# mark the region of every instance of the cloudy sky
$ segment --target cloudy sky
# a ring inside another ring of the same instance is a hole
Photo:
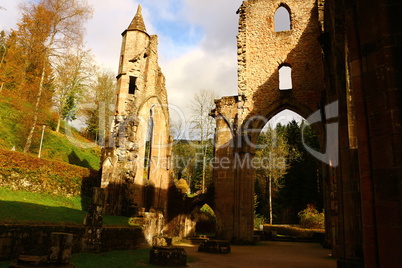
[[[194,93],[202,89],[207,89],[216,92],[218,96],[237,95],[237,46],[236,39],[238,23],[238,16],[236,12],[244,0],[87,0],[94,8],[93,19],[86,24],[87,32],[86,39],[87,47],[91,49],[97,58],[98,64],[117,73],[121,42],[121,34],[129,25],[136,12],[138,4],[142,5],[145,24],[149,34],[155,34],[159,36],[159,62],[166,79],[168,93],[170,103],[177,106],[188,114],[188,101]],[[19,17],[18,8],[18,3],[24,0],[1,0],[0,5],[6,10],[0,10],[0,30],[7,30],[14,27]]]
[[[220,96],[237,94],[237,69],[236,41],[238,18],[236,12],[243,0],[103,0],[87,0],[94,8],[93,19],[86,24],[87,32],[86,43],[96,56],[99,63],[117,73],[121,42],[121,34],[129,25],[136,12],[138,4],[142,4],[144,20],[149,34],[157,34],[159,38],[159,59],[161,68],[167,79],[167,86],[170,102],[184,108],[192,94],[201,89],[208,89],[214,91]],[[1,5],[7,10],[0,10],[0,29],[7,30],[14,27],[19,17],[17,6],[20,0],[0,0]]]

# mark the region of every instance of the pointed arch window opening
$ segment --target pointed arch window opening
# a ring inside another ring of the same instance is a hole
[[[287,65],[283,65],[279,67],[279,88],[281,91],[284,90],[290,90],[293,88],[292,83],[292,70],[291,66]]]
[[[146,177],[149,181],[150,177],[151,166],[152,156],[152,145],[154,128],[154,124],[153,111],[151,107],[147,125],[147,129],[145,143],[145,150],[144,165],[144,169],[146,172]]]
[[[286,5],[285,4],[281,4],[276,11],[274,17],[274,28],[275,32],[277,32],[288,31],[292,29],[291,16],[290,8]]]

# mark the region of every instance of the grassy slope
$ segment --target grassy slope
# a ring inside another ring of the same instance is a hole
[[[0,224],[5,223],[25,223],[67,225],[82,225],[86,212],[81,209],[81,197],[69,197],[55,196],[48,194],[42,194],[23,191],[14,191],[4,188],[0,188]],[[128,226],[128,217],[106,216],[104,218],[104,225],[111,225]]]
[[[65,129],[61,128],[61,133],[57,133],[49,128],[48,126],[45,131],[45,135],[43,141],[42,158],[60,161],[92,169],[99,169],[99,164],[100,148],[79,135],[75,129],[71,128],[72,135],[69,135],[70,139],[65,134]],[[16,110],[10,103],[0,100],[0,149],[10,150],[14,145],[17,151],[22,151],[22,146],[23,142],[21,140],[22,127],[19,122],[22,120],[23,116],[20,111]],[[37,155],[39,149],[37,144],[33,146],[31,151],[33,155]],[[37,136],[40,136],[41,129],[37,128]]]
[[[79,196],[73,197],[68,197],[56,196],[45,193],[33,193],[19,190],[15,192],[5,188],[0,188],[0,223],[26,223],[79,224],[81,225],[86,212],[81,210],[81,199]],[[38,148],[33,146],[31,155],[36,156],[26,163],[26,158],[16,155],[10,157],[8,162],[6,159],[2,168],[11,168],[27,169],[26,172],[43,172],[43,176],[55,183],[63,183],[60,178],[65,173],[70,175],[71,167],[68,171],[59,170],[61,174],[53,174],[50,167],[56,165],[56,162],[52,162],[46,163],[45,159],[60,161],[97,170],[99,166],[100,147],[95,147],[91,144],[90,148],[84,148],[78,144],[79,142],[89,144],[89,141],[78,135],[77,131],[72,129],[73,138],[68,139],[66,135],[54,131],[47,127],[45,133],[42,154],[42,158],[39,162],[36,157]],[[21,140],[22,127],[20,123],[24,116],[21,112],[14,108],[12,104],[3,99],[0,102],[0,149],[8,151],[15,145],[17,151],[22,151]],[[104,221],[105,225],[128,225],[128,218],[105,216]],[[66,129],[62,128],[60,132],[64,133]],[[73,178],[69,177],[69,181],[72,182]],[[38,127],[36,131],[42,131]],[[31,162],[35,162],[36,166]]]

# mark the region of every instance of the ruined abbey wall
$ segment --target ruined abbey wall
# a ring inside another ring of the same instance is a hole
[[[269,118],[282,110],[286,106],[306,117],[316,110],[324,87],[323,82],[324,73],[321,58],[321,49],[317,39],[321,33],[318,18],[318,11],[315,0],[300,1],[294,0],[286,1],[271,0],[267,1],[245,1],[239,10],[238,59],[238,94],[245,97],[242,116],[244,120],[253,116],[264,116]],[[290,14],[290,30],[282,31],[275,31],[275,23],[274,16],[279,7],[285,7]],[[280,66],[290,66],[292,70],[291,74],[292,80],[292,90],[279,90],[279,70]]]
[[[112,128],[112,136],[104,150],[102,158],[102,176],[101,187],[106,189],[106,197],[105,210],[106,214],[129,215],[134,215],[139,211],[155,211],[166,212],[168,191],[171,176],[170,165],[171,152],[169,130],[169,112],[167,106],[167,93],[165,85],[165,78],[158,64],[158,38],[154,35],[150,36],[146,31],[140,8],[127,30],[123,31],[123,36],[117,84],[117,99],[114,122]]]
[[[323,176],[326,216],[326,241],[333,251],[333,256],[338,259],[338,267],[395,267],[401,263],[402,218],[401,149],[402,142],[401,129],[402,86],[401,79],[401,31],[400,16],[402,9],[402,0],[324,0],[299,1],[295,0],[250,0],[244,1],[239,10],[240,17],[238,43],[239,71],[239,95],[218,100],[214,112],[217,124],[215,156],[219,159],[229,158],[231,165],[229,169],[214,168],[215,210],[218,216],[218,236],[235,241],[250,241],[252,237],[253,169],[247,166],[247,157],[252,158],[254,150],[252,145],[265,122],[283,109],[291,109],[306,118],[315,111],[322,122],[315,127],[321,143],[322,151],[337,156],[323,165]],[[285,6],[291,15],[292,30],[281,32],[273,32],[273,15],[278,6]],[[292,90],[278,90],[278,68],[283,64],[292,67]],[[328,108],[328,104],[336,104],[333,109]]]
[[[230,167],[219,167],[214,169],[215,209],[219,221],[219,214],[222,219],[218,229],[219,234],[229,240],[247,241],[252,239],[253,220],[254,172],[252,165],[256,141],[261,130],[271,117],[285,109],[290,109],[307,118],[311,114],[320,108],[321,99],[324,88],[324,73],[321,48],[318,39],[321,33],[318,10],[315,0],[303,1],[250,0],[244,1],[239,10],[238,59],[238,96],[230,97],[225,97],[217,101],[214,113],[217,124],[215,155],[218,159],[228,159]],[[280,6],[286,8],[290,14],[290,30],[282,31],[275,31],[275,13]],[[291,67],[291,75],[292,87],[285,90],[280,89],[279,69],[283,66]]]

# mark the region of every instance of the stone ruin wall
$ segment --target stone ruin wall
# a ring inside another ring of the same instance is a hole
[[[217,108],[213,111],[217,123],[215,156],[220,159],[227,157],[231,160],[233,167],[229,169],[218,168],[214,170],[215,209],[218,219],[218,234],[225,239],[242,241],[247,240],[252,240],[253,216],[254,170],[249,167],[242,168],[238,166],[254,154],[254,148],[250,145],[250,141],[256,143],[260,130],[268,120],[277,113],[285,109],[290,109],[298,113],[306,118],[318,109],[321,101],[321,95],[324,88],[324,72],[322,62],[322,52],[318,39],[321,33],[318,8],[315,0],[300,1],[296,0],[283,1],[275,0],[251,0],[243,2],[238,11],[239,15],[238,51],[238,96],[226,97],[216,101]],[[291,18],[291,30],[275,32],[274,25],[275,12],[280,6],[284,6],[289,11]],[[280,66],[290,66],[292,70],[292,90],[279,90],[279,70]]]
[[[258,0],[252,1],[245,1],[239,10],[238,59],[238,94],[245,97],[242,118],[244,119],[254,115],[260,115],[269,118],[275,115],[284,106],[291,108],[306,118],[310,114],[318,109],[321,96],[321,92],[324,88],[324,72],[322,64],[322,56],[320,44],[317,40],[321,33],[318,17],[318,11],[316,0],[307,0],[303,1],[295,0]],[[275,32],[274,18],[276,10],[282,5],[289,11],[291,18],[291,30]],[[289,90],[279,91],[279,67],[284,64],[292,67],[292,80],[293,88]]]
[[[190,215],[183,211],[176,212],[171,198],[175,199],[180,198],[175,191],[173,179],[173,170],[171,166],[171,151],[172,139],[169,133],[169,120],[168,99],[164,76],[158,63],[158,36],[147,34],[140,8],[127,30],[123,31],[123,36],[117,84],[115,114],[111,138],[102,152],[102,175],[101,186],[105,191],[105,201],[104,210],[105,214],[123,215],[133,217],[133,221],[143,226],[144,236],[151,242],[153,237],[162,235],[185,236],[194,232],[195,223],[190,219]],[[158,224],[149,224],[157,220]]]
[[[143,210],[167,211],[167,194],[171,177],[170,162],[169,164],[171,154],[169,130],[169,112],[167,108],[167,93],[165,85],[165,78],[158,64],[158,54],[157,50],[158,38],[154,35],[150,36],[144,31],[133,29],[127,29],[123,34],[123,38],[117,86],[117,99],[114,123],[112,127],[112,138],[103,153],[102,162],[102,183],[101,187],[106,189],[106,200],[105,209],[107,214],[129,215],[135,213],[136,209]],[[147,133],[151,129],[149,121],[152,116],[152,130],[151,149],[146,150]],[[150,168],[146,166],[145,162],[150,162]],[[151,151],[150,156],[147,151]]]

